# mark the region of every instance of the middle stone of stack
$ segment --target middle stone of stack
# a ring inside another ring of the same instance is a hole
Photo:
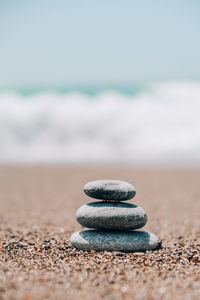
[[[126,231],[138,229],[142,227],[146,224],[147,220],[147,216],[144,210],[140,207],[136,205],[129,203],[124,203],[122,202],[130,199],[134,197],[136,193],[135,188],[129,183],[118,180],[96,180],[85,185],[84,191],[88,196],[104,201],[92,202],[84,205],[79,208],[76,214],[77,220],[82,226],[95,229],[109,231]]]

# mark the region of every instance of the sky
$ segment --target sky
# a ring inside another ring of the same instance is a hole
[[[194,0],[136,0],[27,0],[0,0],[0,86],[60,85],[64,84],[75,85],[129,84],[143,82],[166,80],[200,80],[200,0]]]

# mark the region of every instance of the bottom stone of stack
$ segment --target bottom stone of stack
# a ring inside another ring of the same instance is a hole
[[[89,230],[82,231],[76,232],[71,236],[71,242],[74,247],[83,250],[88,250],[103,251],[105,250],[110,251],[133,252],[144,252],[148,250],[154,250],[158,248],[160,243],[159,242],[158,237],[154,234],[143,231],[139,231],[117,232],[111,231]]]

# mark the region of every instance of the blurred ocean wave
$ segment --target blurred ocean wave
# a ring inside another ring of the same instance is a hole
[[[170,163],[185,164],[200,164],[200,82],[173,82],[171,83],[159,83],[131,90],[127,89],[109,91],[105,89],[92,93],[88,93],[80,90],[76,92],[69,90],[61,92],[59,90],[51,91],[42,90],[25,94],[18,91],[12,92],[0,91],[0,162],[87,162],[133,162],[141,164],[151,163],[166,164]]]

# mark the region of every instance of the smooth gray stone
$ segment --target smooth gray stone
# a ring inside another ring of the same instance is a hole
[[[85,227],[98,229],[109,230],[130,230],[137,229],[142,227],[146,224],[147,220],[147,216],[144,210],[139,206],[128,203],[114,202],[94,202],[83,205],[79,208],[76,213],[77,220],[81,225]]]
[[[136,193],[134,186],[129,183],[123,181],[117,180],[95,180],[85,184],[84,188],[84,192],[89,196],[96,199],[117,201],[125,201],[130,199],[134,197]]]
[[[160,244],[157,235],[143,231],[115,232],[104,231],[94,230],[86,230],[84,231],[75,232],[71,237],[71,242],[73,246],[81,250],[87,250],[103,251],[105,250],[110,251],[133,252],[144,252],[148,250],[154,250],[158,248]]]

